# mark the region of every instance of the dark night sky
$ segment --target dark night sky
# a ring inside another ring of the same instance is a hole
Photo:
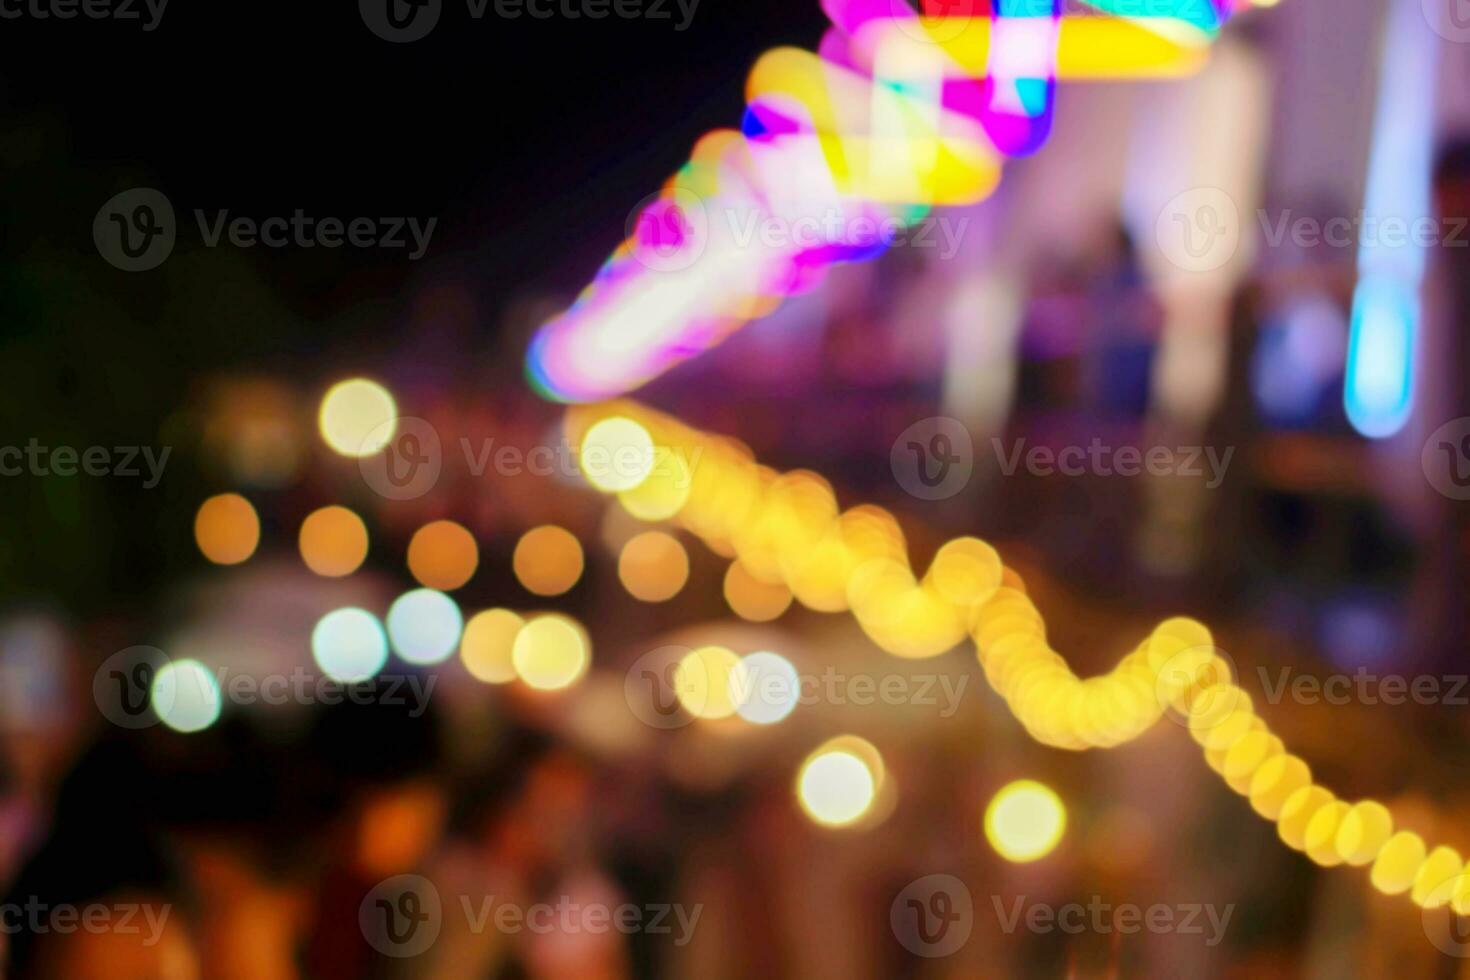
[[[538,20],[470,19],[464,0],[449,0],[431,36],[411,44],[389,44],[367,31],[353,2],[259,5],[173,0],[154,33],[116,22],[0,20],[0,97],[13,139],[17,112],[33,110],[64,128],[68,161],[98,183],[130,188],[145,178],[163,189],[181,212],[198,206],[258,215],[289,214],[296,206],[318,215],[419,215],[440,217],[434,252],[470,253],[485,282],[575,290],[616,242],[628,210],[684,159],[693,141],[708,128],[739,125],[744,72],[763,49],[782,43],[815,46],[825,23],[816,0],[701,0],[687,31],[674,30],[681,15],[669,0],[673,20]],[[298,304],[313,304],[315,258],[259,252],[253,256]],[[26,194],[21,205],[31,218],[69,203]],[[391,287],[400,269],[384,267],[376,281]],[[382,255],[335,256],[374,265]],[[102,202],[73,201],[84,217]]]
[[[816,45],[826,24],[816,0],[701,0],[688,31],[676,32],[674,20],[470,19],[464,0],[448,0],[437,28],[423,41],[393,45],[369,33],[354,1],[255,4],[173,0],[151,34],[134,21],[0,19],[0,445],[172,445],[168,476],[155,491],[123,479],[0,479],[0,595],[59,598],[74,613],[135,607],[199,565],[188,528],[199,499],[226,488],[198,459],[199,398],[213,380],[259,372],[293,381],[304,397],[354,370],[382,376],[416,403],[445,392],[472,399],[488,387],[518,383],[523,323],[507,315],[528,297],[570,299],[620,239],[629,210],[681,164],[703,131],[740,124],[744,75],[760,51],[778,44]],[[192,214],[195,208],[261,219],[302,211],[313,217],[437,217],[428,256],[415,264],[402,251],[352,248],[202,248]],[[166,263],[149,272],[122,272],[101,259],[90,234],[99,207],[119,191],[144,185],[164,191],[178,216],[179,243]],[[470,301],[426,328],[419,301],[443,285]],[[52,0],[0,0],[2,11]]]

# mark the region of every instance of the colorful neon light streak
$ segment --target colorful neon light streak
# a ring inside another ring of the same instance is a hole
[[[774,50],[758,60],[747,83],[749,111],[741,133],[715,132],[697,143],[693,157],[634,222],[634,230],[569,310],[542,328],[528,352],[528,376],[543,395],[565,401],[590,401],[622,394],[716,343],[749,320],[770,313],[785,296],[814,287],[832,263],[870,260],[883,251],[887,243],[864,229],[891,220],[910,225],[934,206],[974,203],[991,193],[999,178],[999,154],[1034,151],[1049,130],[1057,78],[1161,77],[1197,69],[1207,35],[1179,18],[1124,19],[1101,15],[1059,17],[1055,0],[1046,0],[1046,16],[1007,16],[1025,6],[1005,0],[995,17],[967,14],[954,18],[895,16],[891,0],[825,0],[833,25],[818,56],[793,49]],[[808,225],[823,230],[818,238],[775,246],[739,232],[772,221],[789,230]]]

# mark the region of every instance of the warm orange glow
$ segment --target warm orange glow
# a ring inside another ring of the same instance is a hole
[[[260,537],[260,524],[255,509],[243,496],[231,493],[211,497],[202,504],[196,516],[194,530],[196,542],[202,554],[211,562],[224,565],[238,564],[250,558],[257,548]]]
[[[309,569],[316,574],[328,577],[340,577],[352,574],[363,564],[368,550],[368,533],[362,521],[353,511],[341,506],[329,506],[313,511],[302,524],[299,535],[299,547],[303,560]]]
[[[580,578],[584,567],[583,551],[578,539],[565,529],[552,525],[545,525],[526,532],[518,542],[513,557],[513,567],[516,577],[527,590],[538,595],[549,596],[559,595],[571,589]]]
[[[407,559],[410,571],[417,581],[426,587],[442,591],[454,590],[466,584],[475,573],[479,560],[478,546],[472,534],[460,524],[445,519],[425,525],[416,532],[409,544]]]
[[[724,595],[731,609],[741,618],[754,622],[767,622],[778,618],[789,608],[793,600],[792,592],[785,585],[765,583],[753,577],[740,561],[736,561],[729,566],[724,581]]]
[[[672,598],[683,588],[689,577],[689,557],[682,544],[670,534],[657,531],[649,531],[634,537],[622,549],[619,559],[619,578],[630,594],[644,602],[662,602]]]

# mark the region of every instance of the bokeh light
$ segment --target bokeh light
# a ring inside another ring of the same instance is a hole
[[[472,617],[466,624],[460,646],[461,659],[468,672],[479,681],[494,684],[504,684],[514,680],[517,675],[513,660],[513,650],[516,637],[525,624],[524,619],[513,611],[498,608],[483,611]]]
[[[752,622],[767,622],[779,618],[790,606],[793,600],[792,592],[783,585],[767,583],[753,577],[740,561],[731,562],[724,579],[723,589],[726,602],[737,616]]]
[[[558,614],[549,614],[530,620],[515,636],[512,651],[512,662],[517,676],[527,685],[537,690],[550,691],[565,689],[578,681],[587,670],[590,660],[590,647],[584,630],[569,618]]]
[[[360,608],[346,607],[329,612],[319,620],[312,633],[311,646],[314,660],[324,673],[333,679],[345,683],[355,683],[371,679],[383,668],[388,656],[387,638],[376,616]]]
[[[361,518],[348,508],[334,505],[317,509],[303,521],[299,535],[299,548],[304,562],[313,573],[326,577],[342,577],[354,573],[365,560],[368,549],[368,532]]]
[[[182,659],[164,664],[153,677],[150,692],[151,703],[156,714],[167,727],[182,733],[192,733],[204,730],[216,722],[221,712],[222,698],[219,683],[211,671],[201,662],[195,659]]]
[[[742,659],[744,670],[744,687],[736,707],[740,717],[754,724],[767,725],[776,724],[788,717],[795,709],[799,701],[801,680],[794,666],[785,658],[773,652],[762,651],[749,654]]]
[[[462,615],[454,600],[438,591],[425,588],[407,592],[394,601],[388,612],[387,627],[393,649],[407,662],[422,665],[440,663],[452,655],[458,645],[462,630]]]
[[[809,757],[800,770],[797,783],[799,803],[810,818],[821,825],[835,827],[850,826],[867,814],[876,799],[877,787],[873,774],[861,758],[847,751],[825,749]]]
[[[331,449],[342,455],[355,458],[374,455],[390,443],[395,433],[398,414],[396,403],[388,390],[378,383],[362,378],[355,378],[340,382],[328,390],[322,401],[319,414],[319,429],[324,440]]]
[[[257,548],[260,537],[260,522],[254,507],[242,495],[227,493],[208,498],[200,507],[196,515],[194,526],[195,539],[201,553],[212,563],[224,565],[240,564],[250,558]]]
[[[473,535],[460,524],[449,520],[438,520],[422,526],[412,537],[407,552],[407,563],[412,576],[423,586],[442,591],[451,591],[465,585],[473,576],[479,564],[479,550]]]
[[[612,493],[633,490],[648,477],[656,462],[652,437],[642,425],[626,417],[614,416],[599,421],[586,432],[580,448],[579,463],[584,474],[592,485],[602,491]]]
[[[728,718],[736,712],[738,702],[748,692],[748,684],[740,657],[725,647],[707,646],[688,652],[676,665],[674,680],[675,695],[684,709],[697,718],[708,719]]]
[[[992,847],[1005,859],[1018,863],[1035,861],[1049,854],[1061,840],[1066,827],[1066,811],[1060,797],[1048,787],[1034,780],[1018,780],[1002,788],[991,800],[984,817],[984,832]]]
[[[527,531],[518,541],[513,556],[513,567],[517,580],[529,591],[540,596],[555,596],[565,593],[573,587],[581,577],[584,566],[583,548],[576,537],[563,528],[552,525],[544,525]]]
[[[629,593],[638,599],[647,602],[662,602],[671,599],[681,591],[689,578],[689,557],[683,545],[672,535],[659,531],[648,531],[634,537],[623,548],[619,556],[618,571],[620,580]]]

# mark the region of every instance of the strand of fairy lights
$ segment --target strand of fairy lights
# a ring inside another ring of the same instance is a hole
[[[1210,766],[1263,817],[1276,823],[1281,840],[1319,865],[1368,867],[1371,883],[1384,894],[1407,894],[1421,908],[1448,907],[1470,916],[1470,869],[1458,851],[1447,846],[1428,847],[1420,834],[1396,827],[1389,809],[1375,800],[1345,801],[1314,780],[1308,763],[1291,752],[1255,711],[1250,695],[1235,683],[1229,663],[1219,656],[1207,627],[1187,617],[1166,620],[1105,675],[1081,679],[1047,642],[1045,623],[1018,574],[1005,566],[993,548],[976,537],[959,537],[942,546],[922,578],[911,568],[897,520],[885,510],[867,504],[840,511],[829,483],[808,470],[781,474],[759,465],[741,443],[705,434],[629,401],[569,408],[566,432],[579,446],[595,427],[609,423],[652,442],[663,459],[638,487],[616,491],[625,508],[642,520],[672,520],[759,580],[788,589],[807,607],[824,612],[850,611],[873,642],[898,657],[935,657],[971,639],[988,681],[1030,734],[1045,745],[1074,750],[1116,747],[1140,737],[1169,710],[1179,712]]]

